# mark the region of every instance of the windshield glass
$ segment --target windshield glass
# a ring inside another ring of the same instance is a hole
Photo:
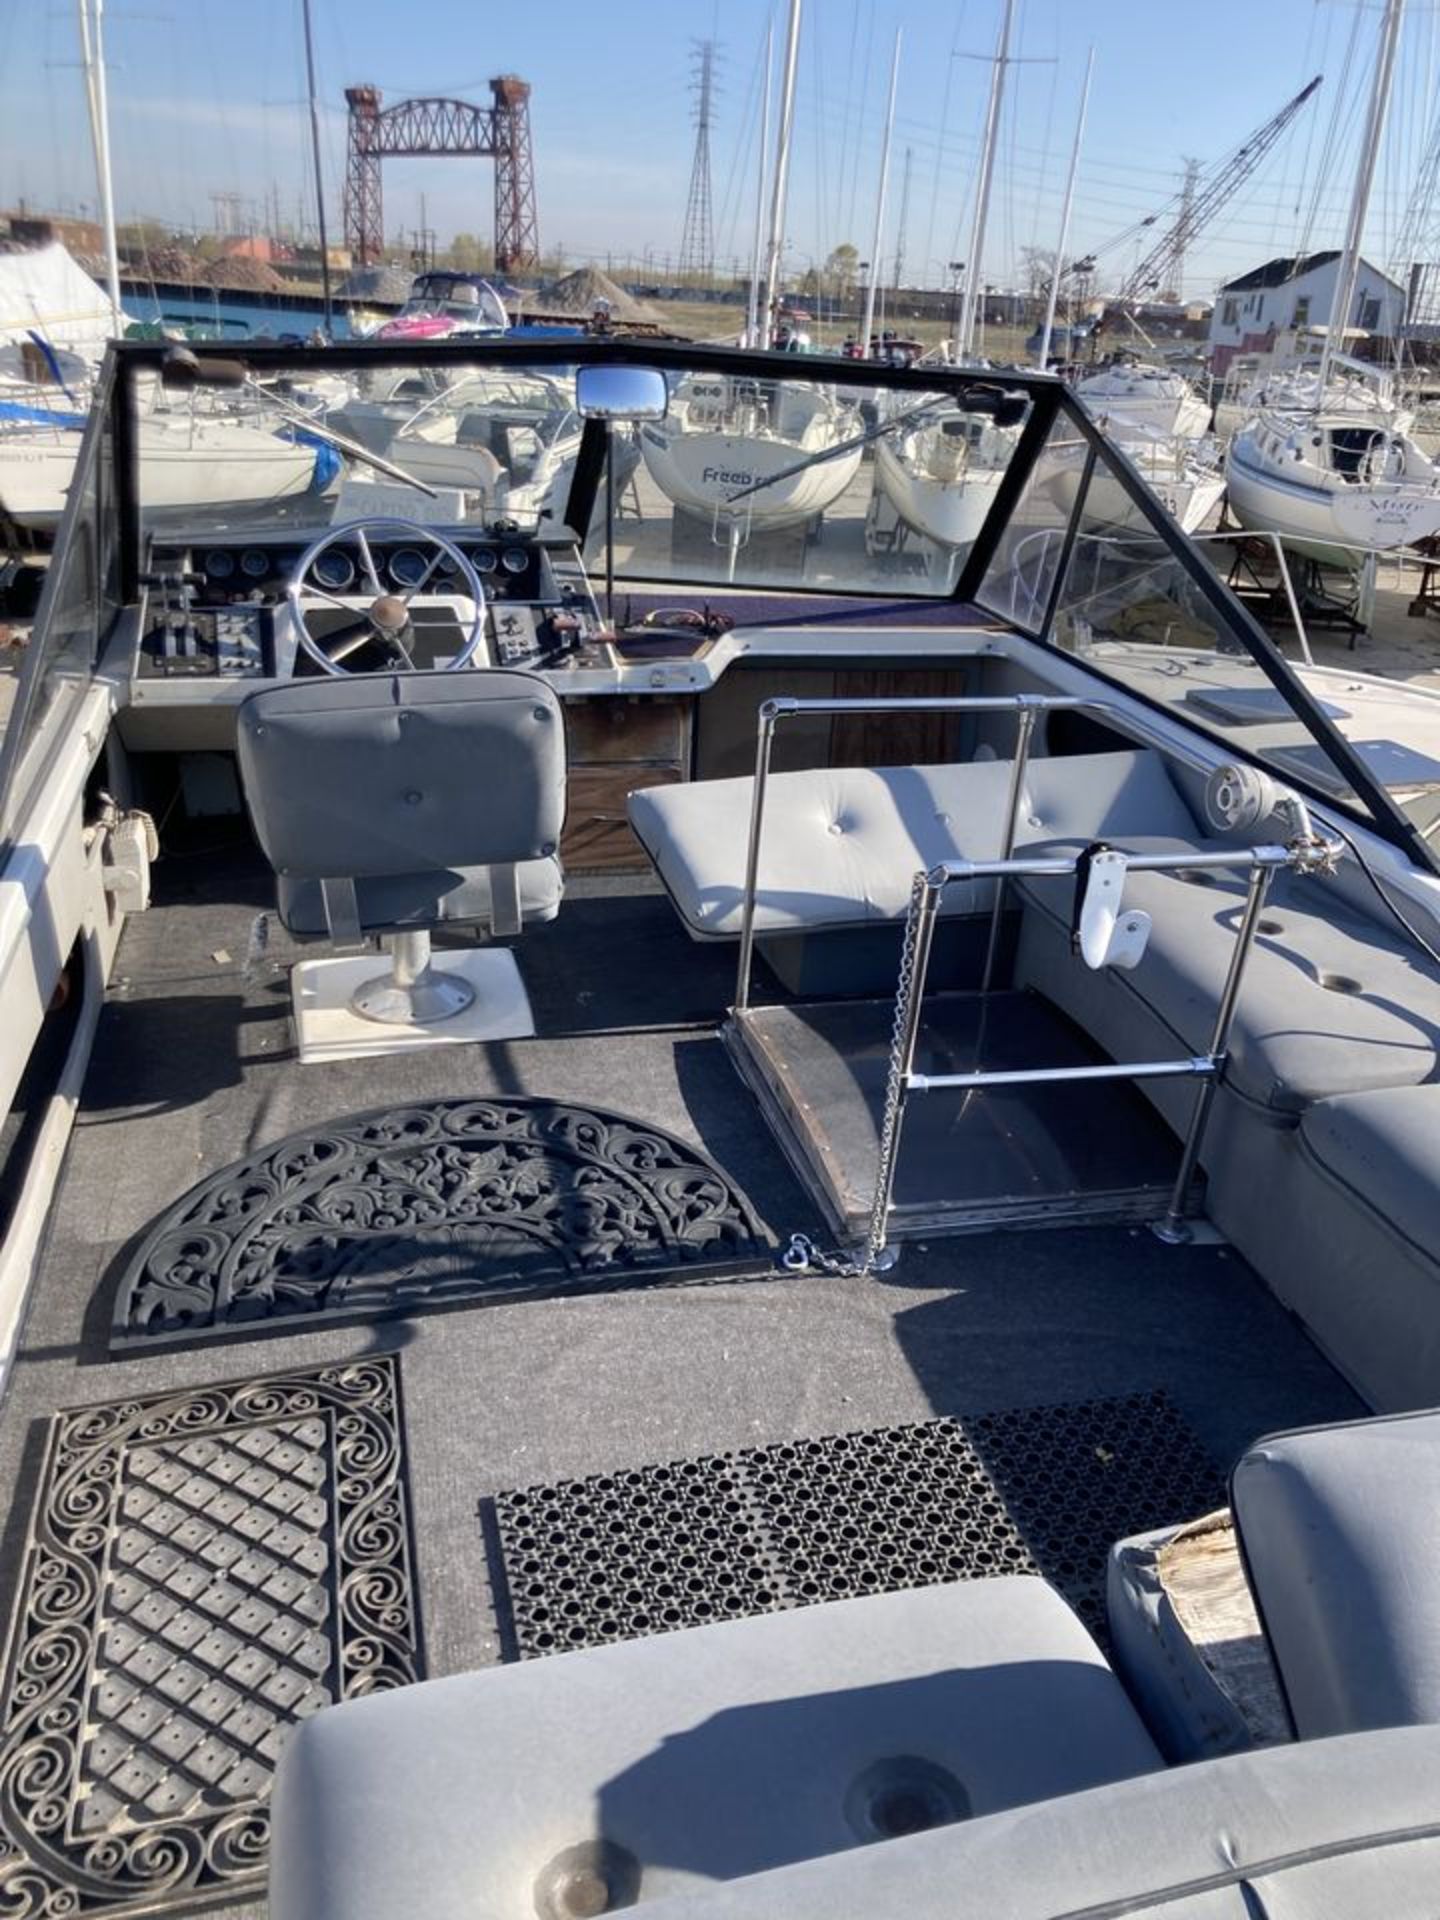
[[[1274,769],[1279,778],[1299,782],[1364,813],[1351,774],[1218,609],[1206,580],[1197,580],[1158,533],[1151,530],[1105,454],[1097,455],[1081,495],[1087,453],[1078,435],[1067,440],[1058,421],[979,595],[984,603],[1038,634],[1053,603],[1048,640],[1114,680]],[[1298,668],[1298,677],[1315,698],[1320,713],[1349,743],[1370,775],[1426,834],[1440,824],[1440,764],[1427,749],[1436,737],[1435,717],[1410,699],[1354,684],[1337,698],[1332,677]],[[1056,579],[1072,508],[1079,502],[1072,545],[1056,595]]]
[[[596,471],[585,545],[586,561],[599,564],[612,529],[616,578],[885,595],[950,596],[1015,452],[1027,408],[1018,398],[1007,423],[972,410],[956,392],[866,385],[845,377],[761,378],[666,367],[668,406],[664,419],[612,423],[609,488]],[[430,363],[370,358],[352,372],[327,371],[322,360],[284,371],[250,371],[239,387],[174,386],[147,374],[136,380],[142,525],[151,534],[317,529],[376,513],[442,525],[490,524],[500,518],[526,530],[564,523],[585,424],[576,408],[574,366],[467,363],[452,351]]]

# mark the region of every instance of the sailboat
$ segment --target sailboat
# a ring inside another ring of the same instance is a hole
[[[1115,443],[1142,475],[1153,492],[1184,532],[1195,533],[1210,522],[1226,489],[1225,471],[1215,440],[1143,432],[1113,423]],[[1086,519],[1117,529],[1144,531],[1147,524],[1124,489],[1106,468],[1095,467],[1085,497]],[[1086,462],[1086,449],[1079,441],[1057,449],[1047,465],[1047,491],[1068,516],[1075,503]]]
[[[943,547],[967,547],[975,541],[1014,453],[1020,429],[998,426],[992,421],[951,408],[941,408],[894,435],[882,434],[875,439],[876,509],[885,501],[904,526]]]
[[[1212,411],[1186,379],[1175,370],[1126,356],[1081,378],[1074,387],[1077,395],[1102,425],[1115,427],[1115,437],[1123,442],[1128,431],[1135,428],[1165,437],[1197,438],[1208,431]]]
[[[1387,0],[1361,153],[1332,313],[1320,364],[1313,377],[1255,413],[1232,438],[1227,457],[1227,486],[1234,515],[1247,527],[1276,532],[1299,552],[1330,565],[1359,569],[1368,552],[1393,550],[1440,533],[1440,471],[1405,430],[1405,423],[1379,395],[1369,409],[1359,399],[1353,380],[1332,394],[1332,378],[1354,300],[1360,248],[1391,89],[1404,0]]]
[[[646,423],[639,436],[646,471],[676,506],[692,516],[758,532],[776,532],[812,522],[837,500],[856,477],[862,458],[858,417],[827,385],[805,386],[792,382],[739,380],[727,375],[693,375],[678,386],[664,422]],[[814,458],[851,439],[858,442],[829,458]],[[752,488],[740,502],[731,496]]]

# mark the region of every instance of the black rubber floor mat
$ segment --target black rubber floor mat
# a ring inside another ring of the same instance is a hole
[[[276,1323],[293,1332],[296,1320],[375,1319],[442,1305],[603,1289],[743,1266],[771,1255],[760,1224],[744,1194],[700,1151],[636,1119],[519,1096],[502,1100],[453,1100],[407,1106],[352,1117],[282,1140],[193,1188],[152,1229],[120,1279],[111,1336],[113,1349],[256,1333]]]
[[[1225,1483],[1201,1444],[1163,1392],[957,1418],[782,1444],[502,1493],[494,1503],[515,1655],[525,1657],[809,1603],[923,1584],[1015,1573],[1040,1573],[1063,1594],[1104,1644],[1104,1565],[1112,1542],[1130,1533],[1195,1517],[1225,1503]]]
[[[288,1727],[328,1703],[406,1684],[420,1675],[397,1360],[384,1356],[59,1412],[53,1416],[5,1653],[0,1764],[0,1911],[8,1916],[147,1915],[262,1890],[267,1866],[270,1782]]]

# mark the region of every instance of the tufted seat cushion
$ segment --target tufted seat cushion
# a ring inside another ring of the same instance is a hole
[[[295,1730],[276,1781],[270,1920],[390,1920],[411,1912],[432,1920],[528,1920],[561,1913],[536,1891],[603,1838],[623,1852],[604,1864],[607,1880],[640,1902],[882,1838],[874,1825],[892,1795],[903,1828],[906,1803],[944,1805],[947,1817],[981,1814],[1141,1774],[1162,1764],[1135,1711],[1076,1616],[1040,1579],[1014,1576],[876,1595],[703,1627],[444,1679],[324,1711]]]
[[[945,860],[996,858],[1000,851],[1010,779],[1010,762],[1000,760],[949,765],[870,769],[834,768],[776,774],[768,781],[756,915],[758,933],[825,931],[897,921],[906,912],[914,874]],[[629,796],[629,817],[692,936],[704,939],[734,938],[740,932],[753,780],[747,777],[641,790]],[[1136,833],[1194,835],[1196,823],[1156,753],[1138,750],[1036,759],[1028,767],[1017,841]],[[941,908],[952,916],[985,910],[992,899],[991,882],[951,886]]]

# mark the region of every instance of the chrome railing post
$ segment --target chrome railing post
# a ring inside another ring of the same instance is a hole
[[[1247,896],[1228,972],[1222,989],[1208,1051],[1211,1069],[1200,1085],[1166,1215],[1152,1227],[1157,1237],[1168,1244],[1184,1244],[1191,1236],[1186,1220],[1188,1192],[1196,1167],[1218,1082],[1225,1069],[1230,1034],[1243,975],[1273,876],[1273,864],[1257,862],[1250,869]]]
[[[904,1116],[909,1095],[936,917],[948,874],[943,867],[915,874],[905,930],[892,1029],[892,1041],[881,1123],[875,1185],[864,1262],[865,1272],[882,1271],[894,1265],[895,1254],[887,1250],[888,1230]]]
[[[792,709],[792,703],[774,699],[762,703],[759,710],[760,720],[749,832],[734,1011],[742,1014],[748,1007],[754,940],[754,925],[764,804],[776,724],[781,713]]]
[[[1018,708],[1016,746],[1012,763],[1003,840],[1000,858],[1008,862],[1013,856],[1031,741],[1040,697],[1021,695],[1020,699],[1027,702]],[[998,949],[1007,876],[1002,873],[996,876],[988,939],[980,990],[982,997],[990,991]]]

